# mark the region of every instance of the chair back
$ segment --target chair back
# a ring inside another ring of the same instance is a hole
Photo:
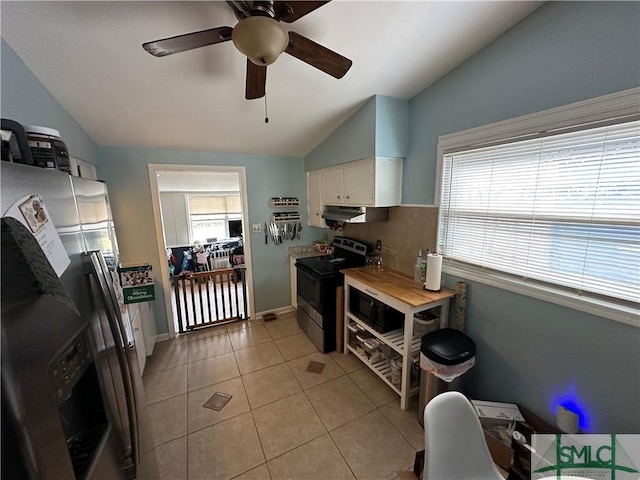
[[[459,392],[451,391],[436,396],[427,405],[424,412],[425,442],[425,460],[423,480],[503,480],[503,477],[498,470],[492,459],[485,440],[483,430],[475,410],[467,398]]]

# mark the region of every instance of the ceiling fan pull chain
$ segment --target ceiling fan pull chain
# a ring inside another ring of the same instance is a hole
[[[269,121],[268,117],[267,104],[267,99],[266,90],[265,92],[264,98],[265,112],[265,123],[268,123]]]

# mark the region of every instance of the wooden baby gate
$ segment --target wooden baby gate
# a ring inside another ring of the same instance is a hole
[[[245,268],[236,267],[224,269],[194,273],[189,275],[172,277],[173,293],[173,306],[178,322],[178,332],[182,333],[200,328],[247,318],[247,303],[245,273]]]

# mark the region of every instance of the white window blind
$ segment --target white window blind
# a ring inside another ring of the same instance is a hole
[[[523,281],[554,285],[585,295],[592,295],[633,302],[640,302],[640,121],[620,123],[490,146],[444,153],[441,188],[439,249],[448,263],[474,266],[487,271],[505,272]]]
[[[190,215],[202,215],[228,213],[241,213],[241,208],[240,195],[234,195],[200,196],[188,196],[189,208]]]

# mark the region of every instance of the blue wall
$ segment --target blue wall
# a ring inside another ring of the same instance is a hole
[[[58,130],[71,155],[94,164],[98,163],[96,145],[76,121],[58,102],[8,45],[5,41],[1,40],[0,57],[1,61],[0,104],[2,118],[8,118],[24,125],[35,125],[47,127]]]
[[[108,185],[123,263],[151,263],[155,271],[159,272],[154,221],[148,172],[148,164],[244,166],[246,170],[248,197],[249,223],[263,224],[274,210],[268,206],[268,199],[274,196],[290,196],[299,198],[302,205],[306,205],[306,190],[303,160],[299,158],[262,156],[173,150],[117,147],[100,147],[101,164],[99,172]],[[290,305],[290,281],[288,247],[300,244],[308,244],[315,239],[308,228],[303,228],[300,240],[286,242],[280,245],[265,245],[263,233],[251,234],[251,248],[256,312],[265,311]],[[157,289],[155,312],[159,333],[166,332],[166,318],[164,310],[164,295]],[[303,225],[306,225],[306,209],[302,208]],[[251,232],[249,224],[245,229]]]
[[[399,157],[403,158],[407,156],[408,148],[409,126],[409,101],[390,97],[377,95],[375,98],[376,102],[375,135],[375,156]]]
[[[437,136],[495,122],[635,87],[640,84],[640,2],[552,2],[546,4],[469,60],[410,101],[410,133],[409,154],[404,163],[403,202],[432,204],[435,184]],[[590,414],[589,432],[640,432],[640,329],[474,282],[468,282],[467,330],[478,345],[477,364],[466,376],[470,394],[479,399],[518,402],[552,421],[553,399],[561,395],[574,394]],[[460,279],[445,275],[444,283],[451,287]]]
[[[640,4],[636,2],[548,2],[486,48],[426,90],[410,100],[410,140],[409,153],[404,163],[403,203],[434,204],[437,136],[516,117],[634,87],[640,82],[640,37],[639,28]]]
[[[344,122],[306,156],[305,155],[305,170],[313,170],[350,161],[369,157],[375,155],[375,133],[376,97],[374,96],[368,101],[355,113]]]
[[[379,95],[375,95],[350,117],[333,131],[329,136],[305,156],[305,170],[314,170],[338,164],[375,156],[405,157],[407,153],[409,110],[408,101]]]

